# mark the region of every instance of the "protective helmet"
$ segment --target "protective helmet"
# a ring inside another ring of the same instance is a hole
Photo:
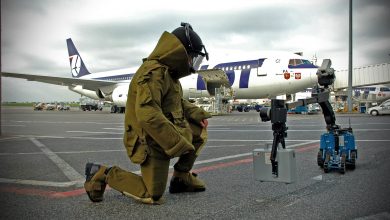
[[[186,49],[188,54],[194,58],[200,55],[204,57],[208,60],[209,57],[205,47],[203,44],[201,39],[196,32],[195,32],[190,24],[182,22],[180,27],[176,28],[172,33],[174,35],[179,39]],[[204,52],[202,52],[203,50],[204,48]]]

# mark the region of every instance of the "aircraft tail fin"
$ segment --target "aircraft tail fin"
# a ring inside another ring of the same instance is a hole
[[[84,63],[71,38],[70,38],[66,40],[67,44],[68,52],[69,56],[69,60],[71,69],[72,77],[77,78],[81,77],[82,76],[90,74]]]

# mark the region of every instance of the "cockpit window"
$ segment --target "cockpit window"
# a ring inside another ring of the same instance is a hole
[[[289,65],[291,66],[295,66],[303,64],[306,64],[305,60],[306,61],[309,63],[310,63],[310,62],[306,60],[296,59],[290,59],[289,61]]]
[[[290,59],[289,62],[289,68],[316,68],[316,66],[312,64],[309,60],[299,59]]]

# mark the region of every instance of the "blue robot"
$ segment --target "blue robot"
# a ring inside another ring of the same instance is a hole
[[[337,129],[333,129],[328,132],[321,135],[320,148],[317,157],[317,162],[320,167],[323,168],[325,173],[328,173],[331,169],[335,169],[344,174],[347,168],[350,169],[355,169],[356,165],[355,165],[357,157],[357,150],[355,144],[355,139],[351,128],[342,129],[338,128]]]

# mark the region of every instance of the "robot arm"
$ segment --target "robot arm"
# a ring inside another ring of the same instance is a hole
[[[340,127],[336,123],[335,115],[332,107],[329,101],[330,92],[328,87],[333,84],[335,80],[334,70],[331,66],[331,59],[325,59],[320,67],[317,71],[318,85],[313,89],[312,98],[306,99],[301,99],[296,102],[292,103],[287,103],[285,108],[289,109],[293,108],[297,106],[306,106],[307,104],[318,103],[321,107],[328,130],[338,129]]]

